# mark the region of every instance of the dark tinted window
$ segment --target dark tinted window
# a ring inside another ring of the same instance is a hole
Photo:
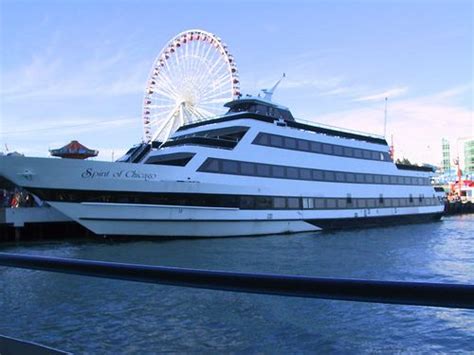
[[[372,208],[376,206],[376,199],[367,199],[367,206],[368,208]]]
[[[251,209],[255,208],[255,198],[252,196],[241,196],[240,201],[240,208],[245,209]]]
[[[348,147],[344,147],[344,155],[348,157],[352,157],[353,155],[353,149]]]
[[[296,149],[296,139],[287,137],[285,137],[284,140],[284,144],[285,148],[292,149]]]
[[[288,167],[286,173],[286,177],[292,179],[298,179],[298,168]]]
[[[366,201],[363,199],[358,199],[357,202],[357,207],[360,208],[366,208]]]
[[[306,151],[310,150],[310,146],[308,141],[304,140],[298,140],[297,145],[298,143],[298,149],[301,150]]]
[[[152,156],[148,158],[145,164],[164,165],[175,166],[185,166],[192,158],[196,154],[192,153],[176,153],[172,154],[168,154],[164,155]]]
[[[324,178],[323,171],[319,170],[313,170],[312,172],[313,180],[321,181],[325,179]]]
[[[331,145],[327,144],[323,144],[322,146],[323,150],[323,153],[328,154],[332,154],[333,150]]]
[[[346,199],[337,199],[337,207],[340,208],[345,208],[347,207],[347,203]]]
[[[310,180],[312,179],[311,174],[311,170],[309,169],[304,168],[300,168],[300,178],[306,180]]]
[[[281,166],[272,166],[272,177],[275,177],[280,178],[285,177],[285,168]]]
[[[287,199],[288,208],[295,209],[300,209],[299,198],[295,198],[291,197]]]
[[[277,136],[273,135],[269,138],[271,138],[271,145],[274,146],[279,147],[283,147],[283,138],[281,136]]]
[[[335,176],[334,172],[330,171],[324,171],[324,180],[327,181],[335,181]]]
[[[318,153],[322,151],[322,144],[318,142],[312,142],[310,143],[311,149],[311,151]]]
[[[271,169],[269,165],[259,164],[257,164],[257,175],[260,176],[270,176],[271,174]]]
[[[343,148],[340,146],[334,146],[334,154],[337,155],[342,156],[343,154]]]
[[[268,134],[264,133],[260,133],[255,140],[256,143],[264,145],[269,145],[270,143],[270,139]]]
[[[234,174],[238,173],[238,162],[232,161],[223,160],[222,163],[222,171],[225,173],[230,173]]]
[[[272,203],[273,201],[271,197],[259,196],[258,197],[257,195],[255,204],[257,209],[269,209],[273,207]]]
[[[364,174],[360,173],[357,173],[356,176],[356,182],[360,183],[364,183],[365,182],[364,179]]]
[[[336,199],[326,199],[326,207],[332,209],[337,208]]]
[[[274,197],[273,200],[273,207],[277,209],[282,209],[286,208],[286,198],[282,197]]]
[[[219,170],[219,161],[214,159],[207,159],[206,161],[200,169],[201,170],[212,172],[218,172]]]
[[[255,164],[253,163],[245,162],[241,162],[241,173],[245,175],[255,175]]]
[[[314,207],[320,209],[322,209],[326,207],[325,200],[325,199],[320,198],[316,198],[314,201]]]

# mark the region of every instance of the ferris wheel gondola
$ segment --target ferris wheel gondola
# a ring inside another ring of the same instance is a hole
[[[208,119],[217,115],[223,113],[223,104],[237,98],[240,94],[238,70],[233,57],[221,39],[213,34],[202,30],[189,30],[179,34],[169,41],[155,60],[146,87],[143,110],[144,138],[145,142],[156,141],[164,142],[176,129],[183,125]]]

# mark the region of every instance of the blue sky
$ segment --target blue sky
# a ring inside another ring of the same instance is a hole
[[[389,96],[387,133],[394,136],[396,152],[414,161],[436,163],[440,161],[441,136],[449,138],[455,148],[458,137],[473,136],[473,1],[467,1],[238,1],[22,1],[0,0],[0,95],[0,151],[13,150],[36,156],[48,156],[48,148],[56,148],[74,139],[101,151],[99,158],[109,160],[113,151],[116,157],[142,137],[141,117],[143,94],[151,65],[165,43],[176,34],[189,28],[199,28],[215,33],[227,43],[238,65],[243,93],[257,94],[260,88],[270,87],[284,71],[287,76],[274,96],[274,100],[289,107],[295,116],[308,120],[375,133],[383,133],[384,96]]]

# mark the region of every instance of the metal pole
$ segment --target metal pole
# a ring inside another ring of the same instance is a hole
[[[265,274],[240,273],[169,267],[117,263],[88,260],[58,258],[0,253],[0,265],[14,267],[106,278],[197,288],[286,296],[380,303],[456,308],[474,309],[474,285],[410,282],[379,281],[373,280],[320,278],[312,277]]]

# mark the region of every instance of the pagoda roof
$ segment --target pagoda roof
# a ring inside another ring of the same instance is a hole
[[[76,140],[74,140],[62,147],[57,149],[50,149],[50,154],[53,156],[57,156],[63,158],[84,159],[97,156],[99,152],[97,150],[93,150],[86,147],[80,143]]]

